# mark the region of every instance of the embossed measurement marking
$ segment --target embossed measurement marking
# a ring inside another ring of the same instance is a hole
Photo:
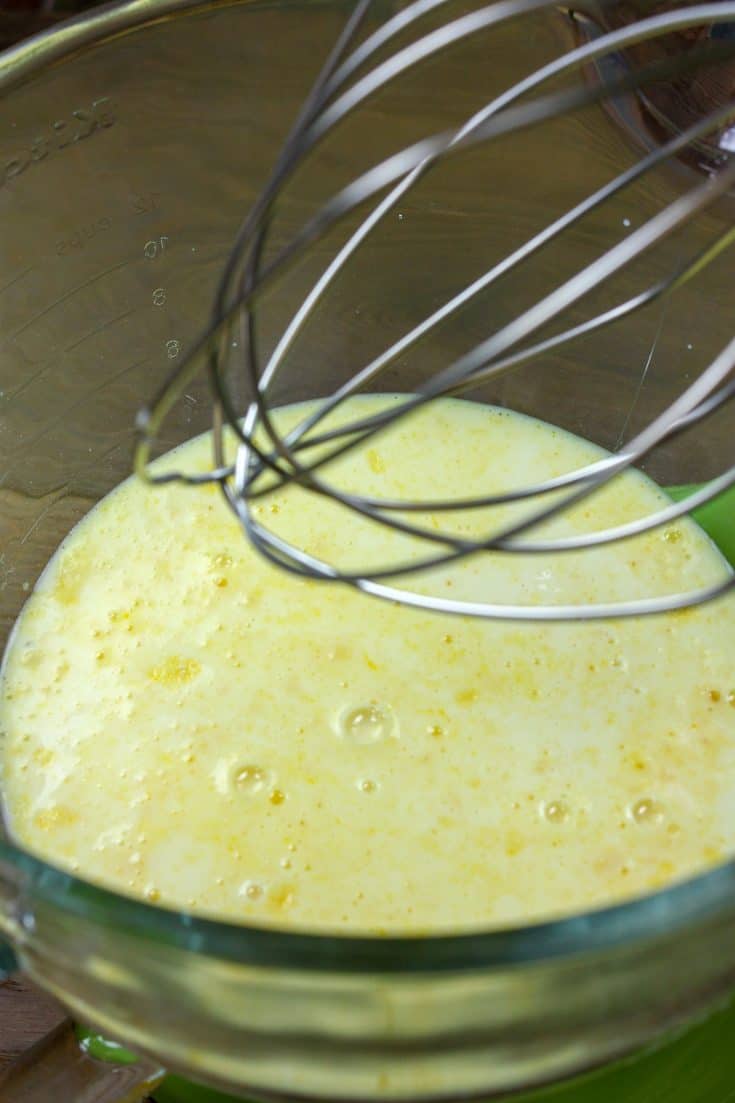
[[[112,104],[109,97],[102,97],[93,101],[90,107],[72,109],[67,118],[59,118],[50,123],[40,132],[26,140],[23,145],[8,158],[0,162],[0,188],[26,171],[32,165],[42,162],[65,148],[88,138],[98,131],[113,126],[116,120]]]

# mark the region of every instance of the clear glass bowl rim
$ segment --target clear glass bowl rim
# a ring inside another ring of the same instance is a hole
[[[336,973],[425,974],[472,972],[606,951],[625,944],[676,937],[695,926],[716,921],[735,913],[735,859],[654,893],[615,905],[529,926],[433,936],[402,935],[383,937],[346,935],[340,931],[288,931],[281,928],[229,923],[186,914],[117,894],[54,867],[5,840],[0,840],[0,875],[3,863],[19,883],[20,896],[44,903],[94,925],[184,950],[246,965]],[[254,0],[129,0],[100,6],[0,53],[0,98],[32,79],[40,70],[62,63],[87,46],[104,43],[181,14],[259,3]]]

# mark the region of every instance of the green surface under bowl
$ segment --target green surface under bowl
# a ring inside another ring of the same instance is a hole
[[[666,1044],[592,1073],[543,1090],[512,1096],[515,1103],[636,1103],[735,1103],[735,1002]],[[694,513],[694,517],[717,545],[731,564],[735,567],[735,487]],[[170,1076],[155,1094],[156,1103],[235,1103],[234,1097]],[[668,489],[672,499],[681,500],[698,488],[692,485]],[[293,1093],[299,1095],[299,1085],[293,1084]]]

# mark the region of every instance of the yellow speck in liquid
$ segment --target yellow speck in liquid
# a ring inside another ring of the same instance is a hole
[[[280,911],[286,911],[292,908],[295,902],[296,896],[295,891],[292,885],[279,885],[273,887],[268,894],[268,903],[274,909]]]
[[[461,705],[469,705],[474,703],[478,699],[478,694],[476,690],[466,688],[455,692],[455,701]]]
[[[522,625],[437,615],[375,599],[348,587],[311,583],[279,571],[253,551],[225,503],[210,487],[149,486],[130,478],[73,529],[28,598],[4,661],[0,691],[0,762],[8,827],[19,844],[66,870],[145,901],[245,923],[381,935],[456,931],[533,922],[633,897],[709,867],[735,853],[735,596],[684,614],[620,621]],[[488,496],[568,473],[603,456],[597,447],[541,422],[475,403],[442,399],[330,463],[325,473],[341,490],[394,499]],[[614,601],[701,588],[722,579],[726,564],[691,519],[663,530],[573,555],[483,554],[403,582],[441,596],[501,603]],[[426,546],[293,484],[256,506],[259,522],[303,550],[349,571],[425,555]],[[542,540],[619,525],[661,509],[664,494],[642,475],[630,472],[533,535]],[[451,536],[481,535],[527,515],[523,503],[423,518]],[[327,416],[319,431],[374,414],[392,397],[352,398]],[[211,438],[204,436],[181,446],[175,466],[204,471],[211,462]],[[275,413],[284,434],[310,413],[308,404]]]
[[[384,461],[379,453],[374,449],[368,449],[367,454],[367,458],[370,469],[377,474],[383,474],[386,470]]]
[[[35,817],[34,823],[38,830],[45,832],[53,831],[57,828],[68,827],[77,823],[79,819],[78,813],[71,809],[66,807],[56,806],[50,806]]]
[[[193,659],[185,659],[173,656],[160,665],[154,666],[150,671],[150,677],[153,681],[170,686],[188,683],[198,675],[201,669],[200,663]]]

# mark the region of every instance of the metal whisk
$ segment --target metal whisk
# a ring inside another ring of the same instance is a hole
[[[689,592],[602,604],[558,605],[493,604],[414,592],[401,586],[405,577],[485,552],[550,554],[598,547],[661,527],[713,500],[735,484],[735,465],[686,498],[634,521],[583,534],[552,539],[534,539],[534,528],[589,496],[662,443],[710,416],[735,395],[735,339],[649,424],[613,454],[571,472],[509,492],[452,500],[386,500],[338,489],[330,479],[329,463],[440,396],[454,396],[607,326],[670,294],[698,273],[735,239],[735,225],[719,229],[714,238],[640,293],[548,338],[538,332],[666,237],[702,213],[735,184],[735,159],[723,154],[722,163],[624,238],[400,400],[370,416],[352,417],[338,427],[325,428],[323,419],[357,391],[378,391],[384,369],[478,295],[633,182],[712,134],[726,134],[735,121],[735,100],[718,106],[564,213],[414,326],[319,403],[296,427],[282,434],[273,418],[273,391],[287,369],[287,355],[312,311],[353,254],[388,213],[434,166],[475,146],[533,128],[590,105],[603,104],[650,85],[735,57],[735,2],[702,3],[651,16],[603,33],[560,55],[490,101],[462,125],[418,141],[370,168],[330,197],[274,257],[264,262],[264,249],[275,204],[293,174],[326,135],[375,93],[422,61],[472,35],[552,5],[545,0],[501,0],[447,22],[385,56],[386,49],[425,15],[441,10],[446,0],[415,0],[354,46],[372,0],[358,1],[285,142],[267,184],[241,226],[218,285],[209,328],[140,417],[135,469],[153,482],[217,483],[255,548],[281,567],[307,578],[346,582],[372,595],[437,611],[480,617],[546,621],[648,614],[692,606],[735,587],[733,572],[716,584]],[[290,483],[336,500],[356,514],[420,539],[432,552],[377,570],[340,570],[272,532],[254,513],[254,502]],[[372,199],[377,202],[343,244],[297,310],[265,364],[259,362],[255,328],[259,301],[307,249],[343,218]],[[214,464],[206,474],[150,470],[151,451],[161,423],[205,362],[213,399]],[[422,514],[505,506],[522,500],[533,504],[532,512],[477,539],[460,538],[425,524]],[[676,31],[715,25],[720,30],[686,51],[611,70],[603,62]],[[249,398],[237,405],[228,382],[234,366]],[[594,64],[607,76],[594,85],[578,76]],[[230,431],[237,441],[235,461],[226,462],[225,436]],[[237,326],[239,339],[235,364],[232,336]]]

